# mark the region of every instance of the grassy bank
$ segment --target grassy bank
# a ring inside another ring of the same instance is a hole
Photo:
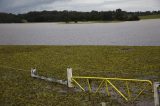
[[[160,14],[158,15],[150,15],[144,16],[140,16],[140,19],[159,19],[160,18]]]
[[[160,47],[142,47],[120,46],[0,46],[0,87],[1,85],[0,94],[0,105],[4,106],[13,105],[33,105],[42,106],[46,105],[65,106],[77,106],[77,104],[81,106],[94,106],[99,106],[101,101],[105,101],[109,105],[121,105],[115,100],[100,94],[76,93],[69,89],[64,86],[53,83],[49,83],[44,81],[37,80],[30,77],[30,68],[35,66],[38,70],[39,74],[46,76],[55,77],[61,79],[66,79],[66,68],[69,66],[73,68],[73,74],[77,76],[79,75],[84,76],[91,76],[116,77],[131,78],[148,79],[157,81],[160,80]],[[17,69],[15,69],[8,67],[13,67]],[[21,68],[23,70],[17,70]]]
[[[115,23],[126,22],[124,21],[78,21],[77,23],[73,22],[67,22],[69,23],[63,22],[57,22],[60,24],[88,24],[101,23]]]

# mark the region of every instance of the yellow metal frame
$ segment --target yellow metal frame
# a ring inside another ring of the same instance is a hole
[[[95,92],[96,93],[99,91],[103,84],[104,83],[105,83],[106,91],[108,95],[109,97],[110,95],[110,93],[108,89],[108,88],[110,84],[112,88],[119,94],[127,101],[131,101],[132,100],[131,97],[131,92],[129,86],[129,84],[127,83],[132,82],[142,82],[147,83],[147,87],[149,85],[151,85],[151,89],[152,87],[152,82],[149,80],[132,79],[116,78],[111,78],[95,77],[88,77],[78,76],[74,76],[70,79],[72,79],[72,83],[73,82],[79,86],[82,90],[82,91],[86,91],[85,90],[76,80],[77,79],[86,79],[87,81],[88,88],[89,92],[92,92],[91,85],[89,81],[93,79],[96,80],[102,80]],[[127,96],[126,96],[110,81],[125,81],[125,83],[127,91]],[[138,94],[134,99],[133,97],[133,101],[137,99],[143,92],[146,88],[147,89],[146,85]]]

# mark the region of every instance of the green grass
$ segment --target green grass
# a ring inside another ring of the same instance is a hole
[[[46,76],[55,77],[59,79],[66,79],[66,67],[73,67],[73,75],[80,76],[90,76],[111,77],[134,78],[145,79],[149,79],[153,81],[160,81],[160,46],[150,47],[115,46],[0,46],[0,87],[1,85],[0,94],[0,105],[5,106],[18,105],[25,106],[23,105],[36,106],[47,106],[51,105],[60,106],[77,106],[77,104],[80,106],[96,106],[100,105],[100,102],[105,101],[110,105],[120,105],[119,103],[112,99],[101,94],[76,93],[64,86],[55,83],[51,83],[31,78],[30,75],[30,68],[35,66],[38,70],[39,74]],[[7,68],[8,67],[12,67],[24,70],[18,70]],[[64,90],[68,92],[59,92]]]
[[[150,15],[144,16],[140,16],[140,19],[159,19],[160,18],[160,14],[158,15]]]

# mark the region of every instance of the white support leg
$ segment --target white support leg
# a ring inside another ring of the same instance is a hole
[[[106,103],[105,102],[101,102],[102,106],[106,106]]]
[[[36,76],[36,68],[31,68],[31,76],[34,77]]]
[[[67,75],[68,87],[73,87],[72,81],[71,77],[72,79],[72,68],[67,68]]]
[[[160,106],[160,102],[159,104],[160,100],[159,102],[160,96],[159,98],[158,88],[160,85],[160,83],[158,82],[154,82],[154,98],[155,106]]]

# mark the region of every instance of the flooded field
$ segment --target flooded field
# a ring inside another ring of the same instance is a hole
[[[0,24],[0,44],[3,45],[9,44],[12,45],[131,45],[136,46],[134,45],[143,46],[160,46],[160,19],[157,19],[153,20],[145,20],[129,22],[106,23],[82,23],[76,24],[54,23],[37,23],[15,24]]]

